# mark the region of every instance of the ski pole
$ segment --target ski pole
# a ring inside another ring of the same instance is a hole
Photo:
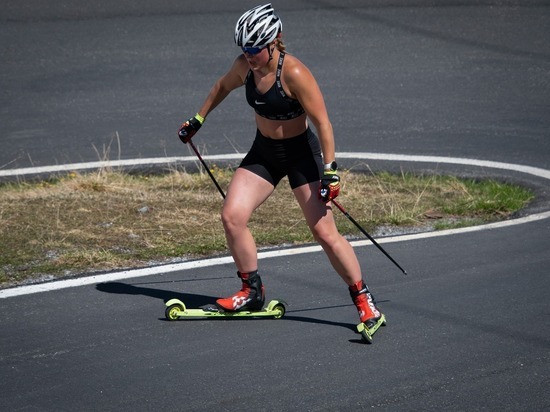
[[[356,226],[373,244],[401,270],[407,276],[407,272],[387,253],[372,236],[367,233],[366,231],[338,202],[332,199],[332,203]]]
[[[373,237],[368,234],[359,224],[339,203],[332,199],[332,203],[359,229],[383,254],[387,257],[407,276],[407,273],[376,241]],[[189,143],[200,161],[218,190],[225,200],[225,194],[224,192],[211,172],[208,166],[200,154],[198,150],[191,139],[188,143]]]
[[[225,194],[224,192],[211,172],[208,166],[204,160],[203,159],[196,147],[192,141],[193,140],[189,140],[188,144],[189,143],[200,161],[210,177],[218,190],[224,199],[225,199]]]

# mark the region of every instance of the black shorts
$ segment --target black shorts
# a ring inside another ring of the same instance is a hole
[[[241,163],[239,167],[246,169],[261,177],[276,186],[284,176],[288,176],[289,182],[292,189],[296,188],[305,184],[320,180],[323,168],[321,150],[319,140],[309,127],[304,133],[298,136],[286,139],[273,139],[265,137],[257,130],[256,137],[250,150]]]

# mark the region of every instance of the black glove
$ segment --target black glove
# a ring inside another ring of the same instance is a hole
[[[204,121],[204,119],[201,115],[197,113],[196,115],[185,122],[181,126],[178,132],[178,136],[183,143],[188,143],[195,134],[201,127]]]
[[[340,191],[340,177],[336,174],[336,170],[328,170],[330,171],[325,171],[321,180],[319,190],[319,196],[323,201],[328,202],[333,199],[337,197]]]

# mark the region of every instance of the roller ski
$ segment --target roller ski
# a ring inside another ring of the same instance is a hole
[[[286,311],[286,306],[285,302],[278,300],[272,300],[264,310],[263,308],[265,300],[265,291],[260,277],[256,271],[245,273],[238,272],[238,276],[242,282],[242,289],[235,294],[226,298],[218,299],[215,305],[210,305],[197,309],[186,309],[184,303],[176,299],[172,299],[166,303],[166,318],[170,320],[185,318],[263,318],[265,317],[278,319],[282,317]]]
[[[169,321],[191,319],[206,319],[210,318],[221,319],[265,318],[278,319],[282,318],[286,311],[286,303],[281,300],[274,300],[270,301],[265,309],[255,310],[223,311],[216,305],[210,305],[200,308],[188,309],[183,302],[177,299],[172,299],[166,303],[165,316]]]
[[[357,308],[361,322],[356,327],[358,333],[360,333],[364,342],[368,344],[372,344],[374,335],[380,327],[386,325],[386,319],[385,317],[376,306],[375,301],[367,286],[365,285],[363,281],[360,281],[349,287],[350,296]]]
[[[358,333],[362,334],[362,339],[365,343],[369,344],[373,344],[373,336],[376,332],[381,326],[386,326],[386,319],[384,314],[380,314],[382,315],[377,319],[375,318],[368,321],[359,323],[356,327]]]

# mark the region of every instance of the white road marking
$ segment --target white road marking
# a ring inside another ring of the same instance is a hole
[[[127,167],[138,166],[146,166],[162,164],[168,165],[177,163],[194,162],[198,162],[197,156],[185,156],[183,157],[173,157],[153,158],[113,160],[78,163],[24,168],[14,169],[0,170],[0,177],[12,177],[30,175],[35,175],[51,173],[68,172],[80,170],[89,170],[105,168]],[[204,160],[235,160],[242,159],[245,155],[237,153],[238,154],[218,155],[206,155],[202,156]]]
[[[120,271],[104,274],[23,286],[0,290],[0,298],[6,298],[67,288],[140,277],[214,266],[232,263],[232,257],[226,257],[197,260],[138,269]],[[474,159],[432,156],[422,156],[376,153],[357,153],[341,152],[336,154],[336,158],[434,163],[453,164],[474,166],[515,171],[536,176],[550,180],[550,171],[545,169],[522,165]],[[81,163],[8,170],[0,170],[0,176],[17,176],[112,167],[179,163],[180,162],[196,162],[197,158],[193,155],[184,157],[173,157]],[[379,244],[444,236],[513,226],[550,218],[550,210],[516,219],[477,226],[408,235],[403,235],[377,239]],[[258,259],[321,252],[321,246],[311,246],[258,252]],[[237,160],[242,158],[244,154],[202,156],[206,160]],[[354,247],[373,245],[369,240],[352,241]]]

